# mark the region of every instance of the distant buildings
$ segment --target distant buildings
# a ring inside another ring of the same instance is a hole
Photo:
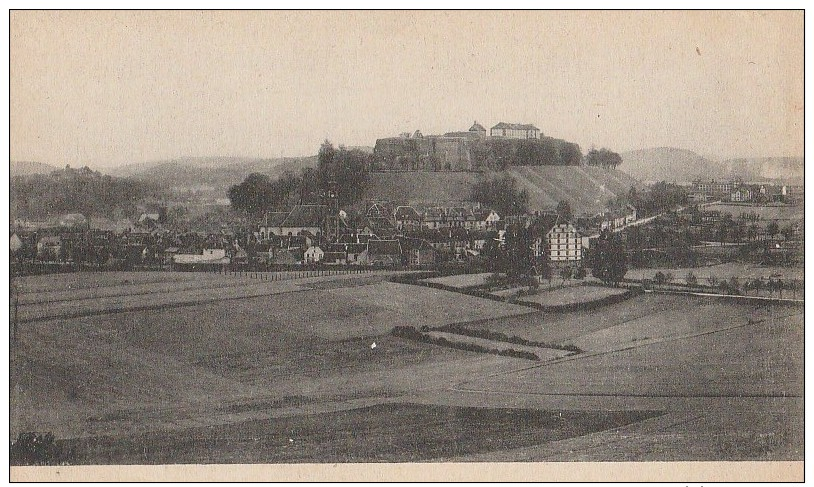
[[[540,139],[540,130],[532,124],[521,124],[500,122],[491,128],[490,132],[490,136],[495,137],[504,137],[518,139]]]

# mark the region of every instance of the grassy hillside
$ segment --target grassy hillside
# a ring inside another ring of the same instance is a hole
[[[520,166],[510,168],[505,172],[517,180],[519,184],[530,192],[530,210],[540,210],[554,208],[560,200],[569,200],[576,213],[599,211],[612,198],[629,190],[632,185],[640,185],[640,183],[622,171],[594,167],[572,166]],[[387,200],[402,204],[445,204],[469,200],[472,186],[479,177],[477,173],[463,172],[393,172],[389,173],[372,173],[365,198]]]

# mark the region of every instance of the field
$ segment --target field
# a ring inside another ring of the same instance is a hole
[[[553,306],[566,305],[580,303],[586,303],[612,296],[624,294],[627,290],[622,288],[615,288],[596,286],[570,286],[549,291],[541,290],[537,294],[521,297],[520,301],[540,304],[546,306]]]
[[[529,206],[531,210],[554,208],[560,200],[568,199],[575,213],[596,212],[604,208],[608,200],[620,194],[626,194],[632,186],[640,186],[639,182],[622,171],[595,167],[571,166],[521,166],[508,168],[505,173],[515,178],[522,189],[529,190]],[[477,180],[479,174],[471,172],[443,172],[402,172],[372,173],[364,195],[368,199],[382,199],[414,205],[421,204],[444,204],[469,200],[472,186]]]
[[[769,221],[776,220],[779,222],[791,220],[803,220],[805,209],[803,205],[779,205],[765,206],[716,203],[704,207],[704,211],[719,211],[723,213],[732,215],[735,219],[744,213],[752,213],[757,214],[762,221]]]
[[[624,278],[634,280],[653,279],[657,272],[670,273],[674,276],[673,282],[686,283],[686,277],[690,271],[696,276],[699,284],[708,285],[707,277],[713,276],[719,280],[735,277],[741,280],[748,279],[778,277],[784,280],[802,280],[804,276],[804,269],[800,267],[763,266],[752,264],[731,262],[716,265],[693,268],[663,268],[629,269]]]
[[[802,307],[736,304],[718,299],[647,294],[589,312],[551,313],[430,288],[387,282],[383,273],[268,282],[245,277],[175,273],[112,273],[30,277],[23,280],[19,334],[11,349],[11,439],[25,431],[52,431],[71,463],[347,462],[352,461],[693,460],[802,459]],[[456,322],[540,342],[576,345],[584,351],[575,355],[556,354],[540,362],[459,350],[397,338],[388,333],[395,326],[436,327]]]
[[[487,280],[493,273],[479,273],[477,274],[464,274],[425,279],[424,281],[443,285],[456,288],[464,288],[478,286],[485,284]]]

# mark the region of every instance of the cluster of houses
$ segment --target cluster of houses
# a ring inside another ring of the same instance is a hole
[[[342,211],[331,211],[329,205],[297,205],[289,211],[267,213],[261,222],[253,227],[226,229],[214,233],[173,231],[164,224],[164,214],[144,212],[133,226],[123,231],[93,229],[81,214],[66,215],[52,226],[35,229],[11,226],[11,256],[20,261],[48,263],[82,263],[119,268],[146,266],[159,266],[180,269],[242,264],[277,265],[351,265],[424,267],[450,261],[462,262],[480,256],[488,245],[499,248],[504,246],[507,225],[522,225],[528,228],[533,240],[533,250],[536,257],[548,256],[554,263],[575,263],[582,259],[588,240],[571,222],[562,221],[554,212],[504,218],[492,209],[459,206],[443,207],[391,206],[382,202],[372,202],[362,216],[350,218]]]
[[[746,183],[740,179],[730,180],[697,179],[692,182],[692,187],[689,196],[690,200],[696,202],[704,202],[712,200],[718,200],[739,203],[782,203],[797,204],[802,202],[804,198],[804,190],[802,185],[790,185],[756,184]]]

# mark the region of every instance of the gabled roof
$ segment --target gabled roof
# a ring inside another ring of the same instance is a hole
[[[399,240],[370,240],[368,243],[368,253],[371,255],[401,255],[401,246]]]
[[[325,205],[296,205],[280,225],[282,227],[321,227],[328,212],[328,207]]]
[[[472,132],[480,131],[485,132],[486,130],[483,126],[476,121],[475,121],[473,125],[469,128],[469,131]]]
[[[421,218],[417,211],[411,206],[399,206],[396,210],[394,216],[396,220],[421,220]]]
[[[378,203],[374,203],[366,212],[366,216],[371,217],[386,217],[392,213],[382,204]]]
[[[429,242],[425,240],[420,238],[404,237],[400,237],[399,240],[401,244],[403,250],[407,251],[418,250],[435,250]]]
[[[492,127],[492,129],[500,129],[523,130],[535,130],[540,131],[537,127],[532,124],[520,124],[500,122],[498,124]]]
[[[282,224],[288,216],[290,212],[270,212],[265,214],[263,224],[260,226],[265,226],[278,227],[282,225]]]

